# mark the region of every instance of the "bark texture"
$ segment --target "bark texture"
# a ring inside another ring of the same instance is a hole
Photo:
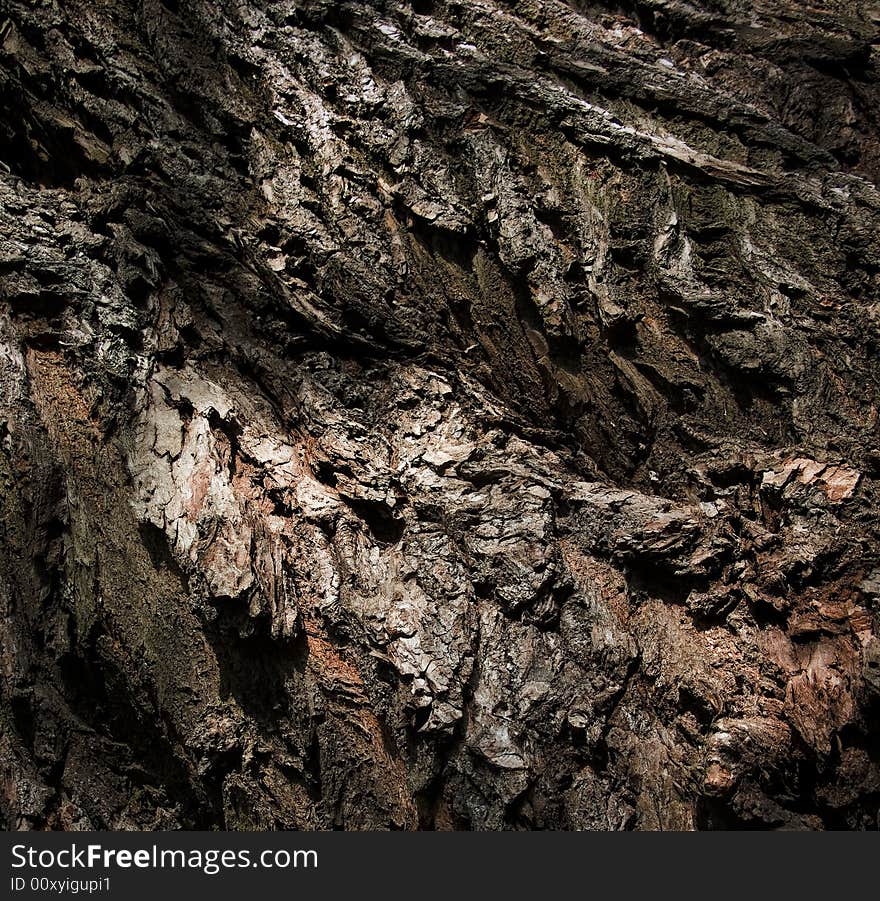
[[[878,34],[875,4],[825,0],[638,0],[609,4],[552,0],[301,0],[1,0],[0,8],[0,804],[8,828],[510,829],[877,828],[880,802],[880,530]]]

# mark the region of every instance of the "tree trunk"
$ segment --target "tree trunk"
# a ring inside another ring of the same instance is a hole
[[[0,6],[0,437],[0,804],[8,828],[507,829],[877,828],[880,803],[880,530],[878,408],[880,321],[880,167],[877,10],[865,2],[758,0],[635,0],[609,4],[552,0],[280,0],[4,0]]]

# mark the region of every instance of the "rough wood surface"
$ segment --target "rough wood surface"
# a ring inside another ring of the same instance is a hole
[[[309,2],[250,0],[1,0],[0,12],[0,805],[8,828],[365,828],[506,829],[877,828],[880,803],[880,552],[878,546],[880,276],[878,6],[860,2],[744,0]]]

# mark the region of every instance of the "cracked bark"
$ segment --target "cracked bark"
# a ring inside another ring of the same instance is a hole
[[[867,3],[647,0],[614,4],[525,0],[349,3],[173,0],[0,3],[0,504],[1,807],[8,828],[510,829],[877,828],[880,802],[880,560],[878,556],[878,244],[877,9]]]

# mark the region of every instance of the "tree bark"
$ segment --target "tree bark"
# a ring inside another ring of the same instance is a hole
[[[866,2],[758,0],[635,0],[609,4],[552,0],[300,0],[4,0],[0,5],[0,714],[0,806],[9,829],[512,829],[877,828],[880,803],[880,554],[878,548],[880,273],[878,9]]]

